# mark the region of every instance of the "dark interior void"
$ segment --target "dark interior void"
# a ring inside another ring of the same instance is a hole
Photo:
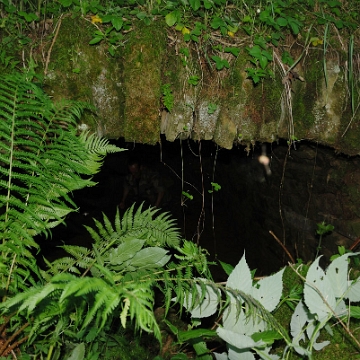
[[[74,196],[80,210],[67,218],[67,226],[61,226],[53,230],[53,239],[42,242],[42,252],[48,257],[61,256],[61,251],[56,247],[62,243],[87,245],[92,241],[82,225],[92,225],[92,218],[101,219],[101,212],[107,213],[111,220],[122,197],[124,179],[128,171],[128,159],[135,155],[145,165],[159,173],[167,192],[166,202],[162,209],[170,212],[177,221],[184,237],[197,243],[209,251],[211,260],[218,260],[235,265],[244,253],[251,269],[257,269],[257,275],[265,275],[278,270],[291,259],[275,239],[275,235],[294,259],[301,258],[305,261],[313,260],[317,250],[319,240],[316,235],[317,223],[324,221],[335,226],[334,232],[323,237],[320,252],[326,261],[337,249],[338,244],[348,248],[355,245],[360,232],[360,211],[359,202],[360,170],[358,157],[350,158],[337,154],[332,150],[313,143],[300,142],[290,148],[286,141],[272,144],[258,144],[248,147],[237,145],[232,150],[220,149],[211,141],[176,141],[172,144],[163,139],[161,143],[155,146],[127,143],[120,140],[115,143],[128,151],[107,156],[101,171],[95,178],[97,186],[79,191]],[[269,168],[258,160],[264,154],[270,161]],[[215,278],[221,278],[223,272],[214,269]],[[192,201],[182,194],[183,191],[192,196]],[[211,183],[217,184],[222,187],[217,191]]]

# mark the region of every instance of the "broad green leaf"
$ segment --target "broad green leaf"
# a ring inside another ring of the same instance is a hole
[[[253,286],[251,295],[262,304],[266,310],[270,312],[274,310],[278,304],[280,300],[282,293],[283,288],[282,279],[283,273],[285,268],[275,274],[264,278],[257,282],[255,286]]]
[[[360,306],[350,306],[350,317],[357,318],[355,319],[360,319]]]
[[[175,24],[178,20],[179,15],[179,11],[178,10],[174,10],[166,15],[165,18],[166,24],[171,27],[171,26],[175,25]]]
[[[267,330],[269,331],[259,332],[255,333],[251,335],[251,338],[256,342],[261,340],[262,341],[268,345],[272,345],[275,340],[279,340],[283,338],[277,331],[271,330]]]
[[[197,11],[200,7],[200,0],[189,0],[190,5],[194,11]]]
[[[336,302],[335,295],[330,282],[325,273],[319,264],[320,256],[310,266],[306,277],[306,281],[304,285],[304,297],[305,303],[311,313],[317,316],[320,322],[324,319],[329,315],[332,314],[332,310],[334,310],[336,306]]]
[[[203,1],[204,3],[205,10],[206,9],[208,10],[212,8],[213,4],[213,2],[209,0],[205,0]]]
[[[260,46],[256,45],[255,44],[252,48],[248,48],[249,54],[255,58],[258,59],[262,56],[261,51],[261,50]]]
[[[136,253],[138,253],[142,248],[145,242],[145,240],[135,239],[134,240],[128,241],[125,242],[121,244],[116,248],[109,251],[109,260],[111,265],[118,265],[134,257]]]
[[[263,69],[265,69],[268,63],[268,59],[264,56],[261,56],[259,60],[260,67]]]
[[[114,27],[117,31],[121,30],[121,29],[123,25],[123,19],[119,16],[114,17],[116,16],[114,16],[111,20],[111,22]]]
[[[280,17],[276,19],[276,23],[280,26],[283,27],[287,26],[288,22],[285,18],[281,17]]]
[[[238,56],[240,52],[240,48],[232,47],[225,47],[224,50],[224,52],[233,54],[236,58]]]
[[[216,331],[207,329],[197,328],[199,329],[195,329],[183,331],[179,331],[178,334],[178,340],[181,342],[185,342],[194,339],[202,337],[213,337],[216,335]]]
[[[211,22],[210,24],[213,29],[218,29],[220,27],[226,27],[226,24],[224,20],[218,17],[214,17]]]
[[[168,251],[162,248],[158,247],[149,247],[142,249],[136,253],[134,257],[131,259],[130,264],[131,266],[139,268],[154,267],[162,267],[170,260],[170,256],[166,255]]]
[[[89,45],[94,45],[102,41],[103,40],[103,36],[99,37],[101,36],[96,36],[98,37],[95,37],[89,41]]]

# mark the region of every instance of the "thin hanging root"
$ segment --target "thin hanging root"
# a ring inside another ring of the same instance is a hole
[[[295,261],[293,257],[282,242],[277,237],[271,230],[269,232],[274,238],[283,249],[293,264],[295,264]]]

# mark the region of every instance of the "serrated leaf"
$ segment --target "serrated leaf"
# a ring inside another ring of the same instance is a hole
[[[229,346],[228,357],[229,360],[255,360],[255,356],[254,355],[251,351],[247,349],[243,350],[244,349],[241,350],[231,346]]]
[[[351,254],[346,254],[339,257],[332,261],[332,262],[328,267],[326,271],[326,275],[331,285],[334,292],[335,297],[339,298],[343,297],[343,296],[346,291],[348,287],[348,282],[347,284],[348,276],[348,258]]]
[[[228,355],[225,353],[221,353],[221,354],[214,352],[212,353],[215,355],[215,359],[218,360],[228,360]]]
[[[320,322],[330,314],[332,314],[332,310],[334,310],[336,306],[336,302],[335,295],[330,282],[328,278],[323,270],[319,264],[320,256],[310,266],[306,277],[306,281],[304,285],[304,297],[305,303],[311,313],[316,315]]]
[[[349,279],[348,284],[348,290],[345,295],[345,299],[346,298],[353,302],[357,302],[360,301],[360,278],[359,276],[356,280],[350,281]]]
[[[192,318],[201,318],[208,317],[214,314],[217,310],[219,303],[220,298],[220,294],[219,290],[209,285],[205,285],[206,292],[203,301],[199,304],[192,308],[193,298],[191,292],[184,301],[184,306],[191,314]],[[197,292],[199,294],[201,294],[202,289],[200,285],[196,284]]]
[[[285,268],[275,274],[264,278],[257,282],[256,285],[252,289],[251,295],[263,305],[265,309],[271,312],[275,309],[279,302],[281,297],[283,288],[282,279],[283,273]]]
[[[219,327],[216,331],[219,337],[225,341],[230,345],[234,346],[238,349],[250,349],[257,346],[262,346],[265,344],[261,341],[255,341],[249,336],[244,335],[240,334],[234,332],[221,327]]]
[[[291,318],[290,327],[290,332],[293,339],[293,344],[299,345],[300,340],[301,341],[305,341],[304,326],[308,323],[314,321],[314,316],[310,314],[304,303],[301,300],[297,305],[293,314]]]
[[[231,273],[227,281],[226,286],[235,290],[239,290],[247,294],[251,294],[252,286],[252,278],[250,269],[247,263],[245,257],[245,253],[239,262]]]

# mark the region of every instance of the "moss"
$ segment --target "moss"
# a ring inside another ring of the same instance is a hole
[[[316,106],[316,101],[318,97],[319,89],[319,84],[323,79],[323,70],[322,65],[318,59],[314,57],[308,57],[304,66],[304,71],[302,76],[306,80],[302,82],[298,80],[294,81],[293,88],[294,92],[292,97],[293,101],[292,106],[295,132],[296,138],[304,138],[308,137],[310,128],[311,129],[316,121],[316,116],[313,111]]]
[[[124,125],[124,135],[126,140],[150,144],[155,144],[159,139],[159,127],[160,123],[159,112],[162,80],[161,75],[162,62],[163,56],[166,50],[166,39],[163,30],[164,24],[159,22],[155,22],[148,26],[141,22],[138,22],[127,43],[125,51],[124,70],[125,110],[126,123]]]
[[[45,78],[44,85],[45,90],[57,101],[67,98],[69,99],[88,102],[98,109],[98,116],[88,114],[81,120],[87,127],[101,135],[115,138],[120,136],[119,125],[119,119],[123,119],[123,110],[121,106],[123,95],[121,85],[121,63],[119,59],[120,53],[114,59],[108,55],[106,42],[96,46],[89,45],[94,27],[91,23],[82,18],[72,19],[68,17],[62,20],[60,30],[52,48],[47,77]]]

